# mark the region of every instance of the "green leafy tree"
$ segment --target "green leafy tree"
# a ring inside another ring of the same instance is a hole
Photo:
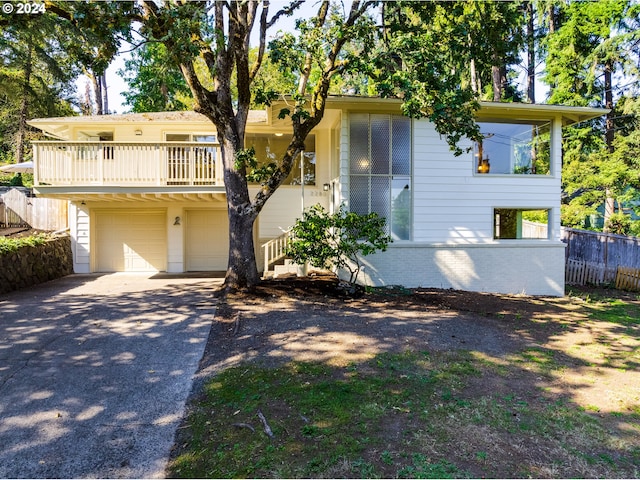
[[[567,193],[568,206],[563,206],[563,222],[570,225],[580,221],[580,217],[594,212],[599,205],[604,204],[605,230],[610,223],[608,219],[615,211],[615,205],[630,195],[638,170],[629,159],[616,154],[616,133],[620,128],[620,115],[616,103],[615,78],[624,75],[637,81],[638,48],[640,19],[640,7],[630,0],[603,0],[598,2],[571,2],[559,4],[554,12],[554,31],[547,36],[546,81],[551,87],[549,102],[583,106],[603,106],[610,109],[604,123],[593,122],[567,130],[565,134],[565,159],[563,187]]]
[[[621,213],[613,213],[607,221],[606,229],[608,232],[620,235],[628,235],[631,231],[631,222],[630,217]]]
[[[505,100],[520,101],[520,94],[510,81],[515,77],[513,66],[521,63],[519,58],[524,42],[524,26],[525,18],[523,2],[519,1],[462,1],[464,23],[468,25],[467,32],[470,52],[476,52],[469,62],[469,74],[472,86],[485,99],[497,102]],[[486,85],[484,92],[481,85]]]
[[[385,251],[392,239],[386,232],[386,220],[375,213],[361,215],[346,211],[343,206],[336,212],[331,214],[318,204],[303,212],[303,218],[297,221],[291,231],[293,239],[287,250],[287,255],[291,256],[295,262],[303,264],[307,262],[317,268],[330,269],[347,269],[350,273],[350,283],[354,283],[363,266],[361,258],[379,251]]]
[[[98,2],[94,1],[70,2],[64,1],[46,1],[46,16],[55,18],[59,23],[69,41],[65,41],[64,50],[74,59],[75,63],[89,79],[93,88],[95,104],[95,113],[100,115],[109,113],[106,76],[106,70],[116,55],[123,41],[131,41],[131,22],[136,16],[137,9],[134,1],[123,0],[119,1]]]
[[[17,16],[13,22],[4,24],[0,21],[0,158],[23,162],[29,154],[28,141],[34,133],[29,128],[26,121],[36,116],[72,115],[71,100],[74,91],[72,82],[77,72],[71,60],[64,50],[65,32],[52,17],[44,15]]]
[[[129,90],[123,93],[125,103],[131,107],[131,111],[137,113],[146,112],[175,111],[188,110],[192,105],[191,92],[178,66],[173,64],[164,44],[160,43],[146,43],[134,52],[131,59],[125,61],[124,69],[118,72],[124,79],[128,86]]]
[[[304,148],[304,142],[308,134],[322,119],[332,78],[346,70],[349,64],[342,59],[343,48],[354,38],[371,34],[373,25],[366,13],[371,3],[356,1],[342,14],[330,9],[330,2],[321,2],[314,19],[299,23],[300,42],[296,51],[281,43],[280,54],[290,62],[275,61],[280,67],[292,72],[297,79],[296,92],[257,91],[252,89],[265,57],[267,31],[283,15],[291,14],[301,2],[295,2],[271,13],[269,2],[246,1],[169,3],[160,5],[150,1],[144,1],[139,19],[144,35],[164,43],[182,72],[194,98],[194,110],[208,117],[215,126],[220,140],[229,219],[230,241],[228,268],[225,283],[231,289],[254,285],[259,281],[253,243],[253,224],[264,205],[290,173],[294,159]],[[237,153],[246,153],[244,138],[248,114],[257,96],[262,103],[271,101],[276,93],[295,93],[294,107],[281,113],[282,117],[290,117],[293,128],[291,143],[273,171],[263,181],[260,189],[252,199],[249,194],[248,177],[251,173],[251,162]],[[255,27],[259,39],[258,52],[253,62],[250,56],[250,36]],[[317,66],[320,72],[315,83],[309,83],[312,66]],[[206,68],[205,72],[197,72],[198,58],[203,58]]]
[[[473,87],[469,77],[469,67],[471,60],[481,55],[481,47],[476,43],[470,44],[468,32],[472,23],[465,14],[466,2],[389,2],[384,4],[383,16],[385,28],[383,40],[376,45],[375,56],[361,58],[360,70],[366,72],[376,83],[376,90],[384,97],[400,97],[404,100],[402,108],[405,115],[415,118],[427,117],[433,122],[436,128],[446,139],[452,149],[458,154],[463,152],[457,145],[464,135],[478,141],[481,137],[475,119],[475,113],[479,107],[477,90]]]

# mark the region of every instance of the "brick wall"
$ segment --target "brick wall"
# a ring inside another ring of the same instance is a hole
[[[359,283],[372,286],[393,285],[402,285],[409,288],[423,287],[430,288],[449,288],[472,291],[518,294],[564,296],[564,245],[560,242],[538,242],[514,241],[509,243],[465,244],[433,244],[423,243],[391,244],[386,252],[382,252],[363,258],[365,267],[359,278]],[[340,276],[348,279],[348,274]]]
[[[50,239],[42,245],[24,247],[15,252],[0,256],[0,294],[34,285],[51,280],[73,273],[73,264],[70,236],[61,236]]]

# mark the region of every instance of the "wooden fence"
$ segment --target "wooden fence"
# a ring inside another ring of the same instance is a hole
[[[22,219],[19,215],[10,208],[5,205],[1,197],[0,198],[0,228],[24,227],[28,227],[27,222]]]
[[[593,263],[602,264],[609,268],[620,266],[640,268],[640,238],[620,235],[566,228],[562,228],[562,240],[567,243],[566,258],[581,260]]]
[[[64,229],[68,227],[68,202],[64,200],[53,199],[28,196],[27,193],[17,189],[11,189],[0,196],[0,224],[6,228],[11,227],[18,227],[29,226],[35,229],[50,231],[55,231]]]
[[[640,291],[640,269],[622,267],[618,267],[616,279],[616,288],[624,290]]]
[[[566,283],[580,285],[591,284],[595,285],[614,284],[619,288],[630,289],[639,289],[638,280],[634,280],[634,272],[640,271],[640,238],[620,235],[565,228],[562,228],[562,240],[567,243],[566,258]]]

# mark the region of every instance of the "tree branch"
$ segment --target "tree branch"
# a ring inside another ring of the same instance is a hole
[[[262,63],[264,55],[266,44],[266,33],[268,28],[268,24],[267,20],[269,8],[269,0],[264,0],[260,21],[259,44],[257,57],[252,67],[249,76],[250,81],[252,82],[258,73]]]
[[[286,7],[285,7],[280,10],[267,22],[266,27],[267,29],[273,26],[283,15],[288,16],[292,15],[294,11],[300,7],[304,2],[304,0],[296,0]]]
[[[306,88],[311,71],[312,65],[313,53],[308,50],[305,57],[305,61],[301,73],[298,86],[298,95],[305,95]],[[315,21],[315,28],[321,28],[325,23],[330,4],[330,2],[326,0],[321,3]]]

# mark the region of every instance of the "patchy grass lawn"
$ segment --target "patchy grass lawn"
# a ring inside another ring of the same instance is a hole
[[[439,478],[520,477],[636,478],[640,477],[640,302],[636,296],[603,290],[597,291],[573,290],[563,299],[498,296],[478,298],[476,304],[467,294],[454,300],[479,328],[502,328],[507,339],[514,338],[512,347],[497,354],[466,341],[457,348],[429,348],[429,342],[420,345],[405,341],[404,348],[379,349],[369,340],[369,354],[363,357],[337,353],[330,361],[288,359],[276,363],[269,361],[277,350],[267,350],[259,357],[219,370],[195,397],[179,435],[169,473],[170,477],[195,478],[261,477],[266,478]],[[379,295],[355,303],[333,303],[327,311],[321,304],[332,301],[318,297],[285,310],[282,305],[256,300],[259,312],[250,318],[246,300],[233,311],[243,313],[247,323],[264,319],[258,314],[269,307],[300,316],[324,312],[314,322],[334,320],[340,312],[353,314],[361,304],[372,324],[372,309],[384,309],[387,319],[411,315],[421,320],[433,314],[433,332],[440,327],[437,319],[452,313],[444,295],[433,305],[417,301],[420,292],[406,292],[387,301]],[[398,322],[408,339],[422,323]],[[263,345],[276,334],[263,331]],[[364,335],[364,323],[353,328]],[[234,342],[232,336],[219,342]],[[388,330],[380,335],[389,338]]]

